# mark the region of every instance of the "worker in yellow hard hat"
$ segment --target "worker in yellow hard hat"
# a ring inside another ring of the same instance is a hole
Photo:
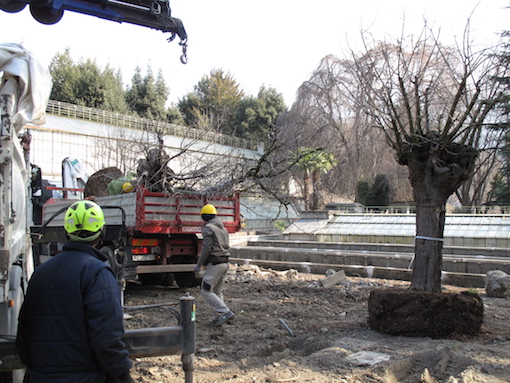
[[[206,204],[201,210],[201,217],[205,223],[202,230],[202,250],[194,270],[199,273],[201,266],[205,265],[206,269],[202,281],[201,291],[202,295],[206,301],[217,314],[217,316],[211,320],[210,325],[219,326],[225,323],[233,317],[234,313],[228,308],[223,299],[222,289],[227,272],[229,268],[229,258],[230,254],[229,235],[221,220],[217,216],[217,209],[211,204]]]
[[[19,323],[15,345],[22,363],[28,367],[24,382],[102,382],[135,383],[130,374],[132,364],[124,339],[123,311],[119,286],[112,270],[106,262],[108,258],[105,254],[97,249],[105,234],[105,220],[103,210],[94,201],[85,200],[75,202],[65,211],[64,228],[69,240],[64,244],[61,252],[37,267],[30,280],[19,316]]]

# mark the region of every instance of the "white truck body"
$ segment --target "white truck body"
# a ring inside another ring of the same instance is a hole
[[[45,111],[51,89],[51,79],[48,73],[22,46],[15,44],[0,44],[0,196],[1,200],[0,219],[0,332],[3,340],[11,340],[16,336],[18,315],[24,296],[24,290],[34,269],[30,228],[32,216],[31,191],[30,187],[31,177],[31,167],[29,160],[30,135],[21,131],[27,122],[44,123]]]

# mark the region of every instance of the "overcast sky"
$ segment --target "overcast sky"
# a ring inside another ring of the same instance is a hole
[[[46,66],[55,54],[69,48],[75,61],[84,58],[94,59],[101,68],[107,64],[121,69],[124,82],[129,84],[137,64],[142,68],[142,76],[149,63],[155,74],[161,69],[170,91],[170,101],[175,102],[192,90],[194,85],[213,69],[222,69],[231,74],[247,94],[256,95],[262,85],[271,86],[284,96],[287,106],[291,106],[298,88],[310,75],[324,56],[331,54],[342,57],[349,48],[357,50],[361,30],[368,30],[378,39],[392,39],[400,35],[404,28],[406,34],[420,33],[425,18],[432,25],[441,29],[441,37],[444,43],[453,44],[456,38],[461,38],[470,15],[472,37],[481,44],[493,44],[502,30],[509,29],[510,0],[357,0],[353,1],[329,0],[304,1],[300,0],[171,0],[172,15],[182,20],[189,36],[188,47],[188,65],[181,64],[179,58],[181,54],[178,38],[169,44],[166,39],[169,35],[150,28],[114,22],[66,11],[61,22],[54,25],[42,25],[33,19],[28,8],[15,14],[0,11],[0,42],[21,43]]]

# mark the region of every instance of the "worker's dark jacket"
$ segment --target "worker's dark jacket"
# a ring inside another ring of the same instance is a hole
[[[119,288],[111,269],[104,263],[105,255],[94,248],[84,243],[70,242],[65,244],[61,253],[37,267],[29,283],[27,295],[20,313],[16,346],[23,363],[28,366],[27,376],[30,382],[73,383],[99,383],[105,381],[105,376],[122,376],[128,372],[132,364],[121,338],[124,336],[123,317]]]
[[[209,263],[215,264],[228,262],[228,258],[230,254],[229,235],[221,220],[217,217],[216,217],[204,223],[202,231],[203,240],[201,254],[197,263],[199,265],[205,265]]]

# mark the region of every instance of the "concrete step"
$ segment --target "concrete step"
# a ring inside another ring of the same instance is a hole
[[[324,274],[329,268],[338,271],[343,270],[347,276],[356,277],[372,278],[411,281],[412,274],[412,270],[406,269],[389,268],[383,267],[346,265],[315,263],[301,263],[281,261],[262,260],[239,258],[232,257],[231,261],[236,263],[251,264],[282,271],[290,269],[295,269],[301,272],[319,274]],[[445,284],[469,288],[485,288],[485,275],[479,274],[470,274],[442,272],[442,283]]]
[[[389,253],[414,253],[414,245],[405,244],[383,243],[362,243],[303,241],[291,241],[272,239],[268,239],[256,237],[251,237],[246,243],[247,246],[268,247],[281,247],[288,248],[338,250],[350,250],[376,252]],[[510,249],[506,248],[475,248],[451,246],[449,247],[443,247],[443,255],[472,256],[480,256],[510,258]]]
[[[389,279],[410,280],[412,271],[410,267],[413,259],[413,253],[382,253],[366,251],[322,249],[252,246],[233,246],[231,249],[232,261],[240,263],[251,263],[279,269],[292,268],[307,272],[322,273],[329,268],[336,270],[344,270],[347,275]],[[464,257],[444,255],[442,271],[444,283],[468,287],[484,287],[486,273],[491,270],[501,270],[510,275],[510,258],[490,258],[483,256],[468,256]]]

